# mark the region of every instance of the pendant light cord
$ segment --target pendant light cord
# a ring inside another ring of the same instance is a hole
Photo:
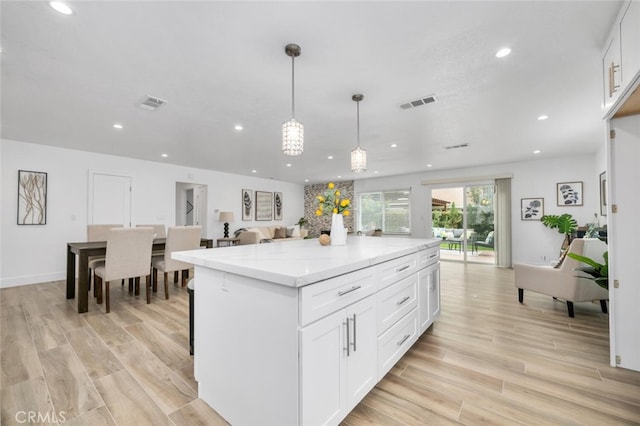
[[[360,101],[358,101],[357,104],[357,143],[358,149],[360,146],[360,132],[359,113],[359,105]]]
[[[295,118],[295,101],[294,86],[295,76],[294,61],[295,57],[293,55],[291,56],[292,60],[292,118]]]

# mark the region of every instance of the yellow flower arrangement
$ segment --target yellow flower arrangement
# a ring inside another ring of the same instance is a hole
[[[316,216],[329,215],[334,213],[346,216],[350,215],[351,204],[351,200],[347,198],[340,198],[341,194],[340,190],[336,189],[334,183],[329,183],[324,193],[316,197],[317,208],[315,212]]]

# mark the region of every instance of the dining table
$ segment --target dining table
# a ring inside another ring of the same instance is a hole
[[[88,311],[89,267],[89,256],[105,256],[107,248],[107,241],[94,241],[92,242],[71,242],[67,243],[67,263],[66,286],[66,299],[71,299],[75,298],[76,286],[76,256],[78,259],[78,292],[77,303],[78,313],[84,313]],[[153,240],[152,251],[160,251],[164,250],[166,242],[166,238],[157,238]],[[202,238],[200,242],[200,246],[208,248],[213,248],[213,239]]]

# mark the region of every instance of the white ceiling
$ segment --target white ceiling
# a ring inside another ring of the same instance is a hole
[[[532,159],[537,148],[544,157],[596,151],[602,139],[601,52],[607,33],[622,3],[617,1],[449,2],[177,2],[68,2],[75,14],[63,17],[41,1],[1,1],[1,100],[2,138],[302,183],[379,176]],[[281,153],[281,123],[291,118],[291,60],[283,51],[287,43],[299,43],[303,54],[295,60],[296,118],[306,126],[304,155],[292,158]],[[361,175],[350,172],[350,151],[356,146],[356,104],[350,99],[353,93],[365,94],[360,106],[361,146],[368,151],[369,170]],[[169,103],[152,113],[136,107],[145,95],[157,96]],[[439,102],[402,111],[399,104],[435,93]],[[505,59],[495,58],[495,52],[506,45],[513,50]],[[469,143],[467,149],[445,150],[445,146]],[[112,128],[114,122],[123,123],[122,131]],[[236,123],[245,126],[241,133],[233,129]],[[545,121],[536,120],[541,113],[551,117]]]

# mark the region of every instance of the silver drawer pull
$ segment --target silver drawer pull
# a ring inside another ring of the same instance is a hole
[[[409,268],[410,266],[411,265],[406,265],[404,266],[396,269],[396,272],[401,272]]]
[[[408,334],[404,336],[401,340],[397,342],[397,346],[400,346],[412,335]]]
[[[429,259],[431,259],[437,256],[437,253],[435,253],[431,255],[430,254]]]
[[[361,285],[357,285],[359,286],[354,286],[348,290],[342,291],[338,293],[338,296],[342,296],[359,289],[361,288]]]
[[[407,301],[411,298],[410,296],[406,296],[401,300],[396,302],[397,305],[399,306],[406,302]]]

